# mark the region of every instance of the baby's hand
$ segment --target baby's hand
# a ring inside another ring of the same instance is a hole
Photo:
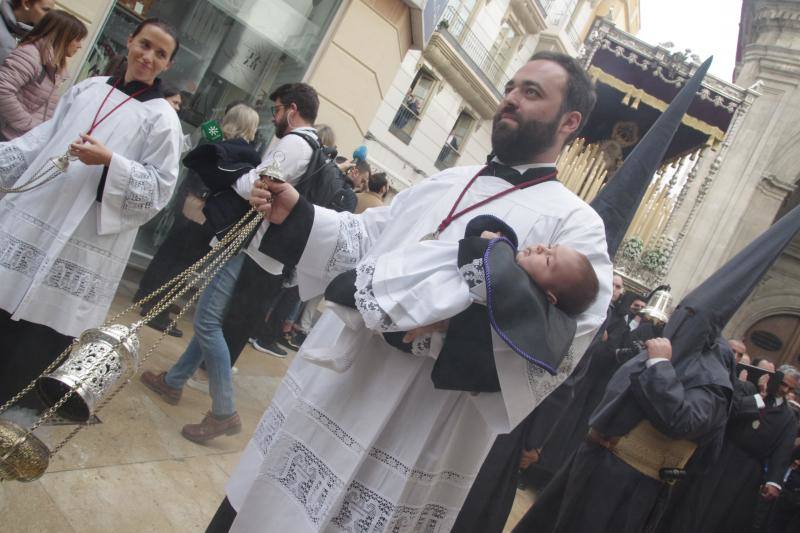
[[[502,233],[498,232],[484,231],[481,234],[481,238],[490,240],[493,239],[503,237]]]

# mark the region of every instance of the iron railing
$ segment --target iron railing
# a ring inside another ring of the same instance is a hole
[[[460,156],[459,152],[449,144],[444,144],[434,164],[440,171],[454,166]]]
[[[451,43],[486,80],[491,87],[498,91],[498,98],[503,87],[510,76],[505,70],[505,66],[498,61],[483,44],[474,32],[470,29],[465,20],[461,18],[453,7],[448,7],[439,23],[438,29],[443,35],[448,35],[452,38]]]
[[[406,142],[409,142],[415,128],[420,119],[419,111],[419,104],[411,104],[408,98],[401,105],[392,121],[389,130]],[[416,110],[408,105],[415,105]]]

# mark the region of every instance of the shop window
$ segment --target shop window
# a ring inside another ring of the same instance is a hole
[[[81,68],[80,78],[109,74],[117,70],[126,53],[126,40],[135,27],[145,18],[157,17],[173,25],[178,30],[181,46],[172,67],[161,76],[181,90],[183,101],[179,115],[184,133],[190,135],[194,144],[200,139],[199,125],[210,119],[220,120],[229,102],[241,101],[255,108],[261,119],[256,141],[261,149],[272,138],[274,130],[268,96],[280,84],[302,80],[333,18],[342,4],[342,0],[260,0],[256,2],[243,2],[239,0],[117,0]],[[183,198],[179,184],[173,205],[140,229],[131,261],[146,263],[176,217],[180,216]],[[181,180],[186,172],[181,169]]]
[[[420,70],[415,77],[409,90],[403,100],[390,126],[389,130],[396,136],[406,143],[410,142],[412,135],[420,121],[422,114],[432,95],[436,80],[430,73],[424,70]]]
[[[468,113],[462,111],[459,115],[450,133],[435,162],[435,166],[441,170],[454,166],[458,160],[476,121],[474,117]]]

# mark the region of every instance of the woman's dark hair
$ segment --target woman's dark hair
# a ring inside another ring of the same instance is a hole
[[[131,37],[135,37],[147,26],[156,26],[172,37],[175,43],[175,47],[170,57],[170,61],[173,59],[179,50],[180,46],[177,30],[169,24],[157,18],[150,18],[141,22],[134,30],[131,35]]]
[[[175,85],[168,81],[162,80],[160,87],[164,98],[166,98],[177,95],[181,94],[181,91]]]
[[[76,17],[62,10],[50,10],[45,15],[21,41],[19,46],[42,41],[46,43],[52,51],[52,57],[43,57],[43,61],[61,72],[66,66],[68,48],[73,41],[84,39],[88,33],[86,26]]]

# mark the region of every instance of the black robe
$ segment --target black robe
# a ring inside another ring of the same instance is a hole
[[[559,468],[563,466],[584,440],[589,428],[589,417],[600,402],[610,379],[619,366],[638,353],[643,345],[644,341],[660,336],[662,329],[650,322],[643,322],[632,332],[628,325],[628,316],[610,315],[606,328],[609,338],[605,341],[600,340],[588,350],[582,361],[586,361],[585,372],[576,371],[569,379],[573,382],[571,399],[563,409],[554,426],[548,430],[548,435],[541,449],[541,460],[530,468],[536,480],[545,480],[551,478]]]
[[[703,355],[697,354],[697,361],[660,362],[648,367],[646,351],[623,365],[611,380],[606,394],[590,421],[592,426],[607,437],[621,436],[627,433],[643,420],[648,420],[660,432],[672,438],[693,440],[698,446],[692,462],[702,468],[714,457],[723,433],[732,395],[730,380],[733,369],[731,352],[716,345]],[[666,485],[639,472],[599,445],[584,441],[569,462],[559,471],[515,529],[514,533],[639,533],[644,529]]]
[[[790,463],[798,422],[786,403],[759,410],[755,401],[756,387],[750,382],[737,382],[736,387],[734,409],[727,427],[725,439],[720,457],[708,471],[699,473],[686,480],[676,490],[660,529],[661,533],[681,533],[689,531],[701,531],[705,533],[748,533],[752,530],[759,500],[759,488],[765,481],[781,484]]]
[[[456,533],[502,533],[513,505],[520,476],[519,464],[523,450],[538,449],[542,447],[547,436],[565,412],[574,394],[573,390],[578,381],[575,376],[582,376],[589,363],[589,355],[600,340],[599,336],[588,350],[570,377],[542,401],[511,433],[498,436],[482,465],[458,516],[452,531]],[[624,328],[628,329],[627,322],[610,310],[606,321],[599,331],[603,331],[619,320]],[[552,474],[532,466],[526,473],[530,476],[544,477],[548,481]],[[532,482],[526,477],[526,482]]]

